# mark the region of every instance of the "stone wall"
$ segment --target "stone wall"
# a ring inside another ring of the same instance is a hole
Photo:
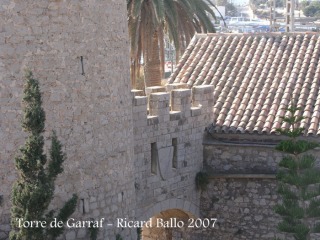
[[[262,145],[260,141],[249,144],[243,144],[219,141],[207,138],[204,148],[204,167],[209,173],[211,177],[209,185],[207,190],[202,192],[201,199],[201,217],[213,217],[218,219],[217,224],[215,228],[200,231],[202,239],[208,239],[229,240],[247,239],[245,240],[268,239],[272,239],[275,237],[279,237],[283,239],[292,239],[277,231],[277,223],[281,220],[280,216],[274,213],[273,208],[276,204],[281,202],[281,198],[277,193],[277,183],[275,177],[277,166],[282,157],[282,153],[275,150],[275,145]],[[320,153],[318,148],[310,152],[320,160]],[[315,234],[312,239],[318,239]],[[264,138],[261,135],[258,139]],[[274,141],[278,138],[274,136]],[[244,134],[243,139],[247,138]]]
[[[46,139],[51,130],[55,129],[65,149],[67,160],[64,165],[65,171],[57,181],[56,196],[53,207],[60,207],[74,192],[79,194],[79,208],[73,217],[86,220],[90,218],[99,219],[103,217],[111,223],[118,217],[134,218],[135,201],[134,184],[132,102],[129,74],[129,53],[126,11],[126,1],[107,1],[87,0],[75,1],[53,0],[2,0],[0,6],[0,124],[1,128],[0,135],[0,193],[2,200],[0,211],[0,238],[5,236],[2,230],[9,231],[9,216],[11,186],[16,178],[16,172],[14,168],[14,157],[19,146],[24,143],[25,138],[20,125],[22,110],[21,101],[24,79],[24,69],[27,68],[33,71],[35,77],[39,79],[46,113]],[[99,239],[114,239],[118,231],[124,239],[135,239],[136,230],[131,232],[127,229],[123,231],[119,228],[109,228],[105,226],[99,233]],[[66,234],[66,239],[88,239],[88,229],[70,229]]]
[[[232,179],[217,178],[211,179],[207,192],[203,192],[201,199],[201,212],[203,217],[214,217],[218,219],[216,226],[210,231],[203,231],[204,235],[210,236],[220,240],[233,240],[244,239],[248,240],[261,239],[273,239],[277,233],[277,224],[280,219],[272,210],[274,206],[278,203],[279,199],[276,192],[276,181],[267,179]]]
[[[159,87],[155,87],[147,89],[147,94],[149,98],[145,96],[135,96],[133,104],[134,135],[135,175],[135,188],[137,204],[137,217],[143,220],[147,220],[151,217],[165,210],[173,208],[178,208],[190,212],[195,215],[199,215],[199,204],[200,196],[195,187],[195,174],[202,169],[203,151],[202,140],[205,127],[210,120],[211,112],[210,108],[212,100],[212,86],[204,86],[194,87],[192,90],[184,88],[185,84],[169,84],[166,89]],[[155,169],[152,170],[152,151],[156,164]],[[152,149],[152,144],[155,149]]]
[[[275,150],[275,145],[264,145],[255,143],[247,144],[225,143],[217,141],[213,141],[211,144],[207,144],[204,148],[204,164],[207,170],[211,171],[214,173],[269,173],[275,173],[277,169],[277,166],[280,161],[282,156],[280,152]]]
[[[23,144],[26,136],[21,129],[22,106],[21,102],[24,80],[24,69],[30,69],[39,81],[43,97],[43,106],[46,113],[46,129],[45,138],[48,145],[51,130],[55,130],[64,147],[67,157],[64,167],[65,171],[57,180],[55,198],[51,207],[60,207],[74,192],[79,196],[78,209],[72,216],[78,220],[98,219],[105,218],[105,222],[115,224],[116,218],[139,219],[146,220],[168,209],[181,209],[195,216],[199,216],[200,193],[196,191],[194,181],[196,173],[201,170],[203,155],[202,140],[204,128],[211,119],[212,93],[212,86],[200,86],[191,90],[180,84],[168,85],[166,89],[157,87],[149,89],[148,97],[136,96],[132,99],[130,92],[128,43],[125,1],[107,1],[85,0],[81,1],[45,0],[34,1],[28,0],[3,0],[0,7],[0,60],[1,142],[0,195],[1,199],[0,218],[0,238],[6,238],[9,229],[11,187],[17,176],[14,166],[14,156],[18,153],[17,148]],[[114,239],[117,233],[125,239],[136,239],[136,229],[109,227],[105,225],[99,232],[99,239]],[[88,229],[67,229],[64,239],[88,239]]]
[[[203,131],[212,120],[213,86],[197,86],[190,90],[183,84],[171,84],[166,87],[147,88],[147,96],[139,96],[139,91],[130,92],[129,69],[129,48],[127,32],[126,1],[73,0],[2,0],[0,7],[0,142],[0,205],[0,238],[6,239],[9,228],[10,191],[17,174],[14,168],[14,160],[18,147],[24,143],[25,137],[20,125],[22,110],[21,102],[25,68],[31,69],[40,83],[46,114],[46,143],[52,129],[56,130],[68,157],[64,165],[65,171],[58,179],[53,207],[60,207],[75,192],[79,197],[78,207],[73,217],[80,220],[105,218],[105,222],[115,224],[116,218],[126,218],[130,220],[147,220],[152,217],[163,216],[175,216],[178,211],[182,217],[219,218],[215,228],[171,232],[172,238],[197,239],[271,239],[278,234],[275,230],[278,219],[271,209],[279,199],[276,193],[275,179],[269,178],[276,170],[282,155],[266,144],[239,144],[217,141],[203,144]],[[99,232],[99,239],[114,239],[117,233],[124,239],[136,239],[136,229],[104,226]],[[211,174],[221,175],[211,180],[208,190],[201,193],[195,189],[195,175],[204,167]],[[89,239],[88,228],[68,229],[63,239]],[[251,174],[266,174],[264,179]],[[247,174],[251,176],[244,178],[238,178]],[[243,142],[243,136],[236,135]],[[320,156],[317,149],[314,153]],[[232,175],[227,178],[223,174]]]

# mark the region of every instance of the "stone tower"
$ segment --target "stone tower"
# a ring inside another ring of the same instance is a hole
[[[133,218],[135,201],[134,188],[132,106],[129,78],[129,55],[126,16],[126,0],[115,0],[2,0],[0,7],[0,127],[0,139],[1,143],[0,154],[0,223],[1,227],[0,238],[4,237],[9,227],[9,215],[11,186],[17,176],[14,167],[14,157],[19,146],[23,144],[25,137],[20,125],[20,121],[22,110],[21,101],[24,77],[24,69],[30,69],[40,82],[46,114],[46,138],[54,128],[65,148],[67,159],[64,165],[65,170],[57,182],[54,205],[58,207],[75,192],[79,195],[79,206],[73,217],[80,220],[97,219],[106,218],[104,226],[99,232],[99,239],[115,239],[115,235],[119,234],[125,239],[135,238],[135,232],[107,226],[107,223],[114,223],[117,217]],[[88,239],[88,230],[84,228],[66,230],[66,239]]]

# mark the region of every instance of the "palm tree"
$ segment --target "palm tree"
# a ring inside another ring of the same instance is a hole
[[[140,66],[144,61],[144,67],[145,87],[161,85],[161,80],[164,70],[164,64],[165,60],[164,51],[164,38],[166,34],[175,47],[177,60],[180,53],[190,41],[195,32],[214,32],[214,27],[212,21],[215,17],[214,13],[209,4],[215,7],[210,0],[127,0],[129,34],[131,42],[131,73],[132,85],[135,86],[135,80],[140,71]]]

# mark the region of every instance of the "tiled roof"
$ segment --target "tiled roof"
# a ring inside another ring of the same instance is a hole
[[[190,44],[178,65],[176,70],[169,79],[169,83],[186,83],[190,86],[210,84],[214,86],[214,105],[213,109],[214,115],[213,124],[215,132],[250,133],[275,133],[277,128],[286,126],[282,124],[282,118],[286,113],[285,109],[289,104],[302,108],[295,114],[304,117],[300,125],[306,129],[305,135],[320,135],[320,88],[320,35],[315,33],[267,33],[265,34],[224,34],[196,35]]]

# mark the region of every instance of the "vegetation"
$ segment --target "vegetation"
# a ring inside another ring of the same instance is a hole
[[[208,183],[209,185],[209,177],[207,173],[203,172],[198,172],[196,175],[195,181],[196,185],[196,188],[199,190],[205,191],[207,188]]]
[[[116,240],[123,240],[122,236],[118,233],[117,235],[116,233]]]
[[[302,1],[300,5],[301,9],[306,17],[320,17],[320,2],[318,1]]]
[[[233,3],[228,0],[217,0],[216,3],[217,6],[225,6],[225,11],[227,16],[235,17],[239,16],[239,12],[237,8]]]
[[[314,232],[320,232],[320,225],[318,220],[320,219],[320,199],[316,197],[320,196],[320,171],[315,168],[315,157],[310,154],[306,154],[306,152],[319,146],[319,144],[305,140],[297,139],[303,133],[304,129],[299,127],[300,122],[304,118],[295,116],[295,112],[299,109],[291,106],[288,110],[291,116],[283,118],[283,122],[288,124],[290,128],[286,130],[277,130],[281,133],[289,137],[289,139],[281,141],[276,148],[278,150],[288,155],[283,157],[279,164],[280,169],[277,175],[278,183],[279,183],[278,192],[282,197],[283,202],[275,207],[275,212],[279,214],[283,220],[278,226],[279,230],[287,233],[291,233],[296,240],[305,240],[310,239],[310,234]]]
[[[175,47],[177,60],[191,39],[196,32],[214,32],[213,20],[215,16],[213,11],[208,4],[207,1],[214,7],[210,0],[206,1],[202,0],[185,0],[181,1],[169,0],[127,0],[127,5],[129,32],[131,48],[131,73],[132,85],[135,86],[135,80],[139,73],[142,62],[144,66],[145,86],[156,86],[161,84],[161,79],[164,72],[164,39],[166,34]]]
[[[140,228],[137,228],[137,240],[141,240],[142,238],[142,228],[138,227]]]
[[[254,14],[259,18],[262,18],[269,19],[270,15],[270,3],[269,1],[261,0],[250,0],[249,2]],[[285,6],[285,0],[275,0],[275,4],[276,8],[284,8]],[[276,17],[283,17],[283,14],[276,11],[275,10]]]
[[[269,8],[270,6],[270,1],[260,0],[251,0],[249,1],[250,5],[254,8],[252,9],[258,9]],[[284,8],[286,0],[275,0],[276,9],[277,8]]]
[[[26,77],[27,81],[24,90],[23,102],[25,106],[22,124],[23,129],[29,134],[24,146],[20,149],[21,155],[15,158],[15,162],[19,177],[13,186],[12,193],[11,224],[12,228],[10,235],[10,240],[32,240],[55,239],[65,230],[62,228],[48,228],[49,223],[55,218],[59,221],[65,222],[70,215],[74,212],[77,201],[77,196],[75,195],[62,207],[57,214],[55,210],[48,211],[49,204],[53,198],[55,187],[54,183],[58,174],[62,173],[63,169],[62,165],[65,159],[65,155],[62,151],[62,145],[58,140],[54,131],[51,138],[51,147],[49,152],[50,158],[47,164],[47,156],[43,153],[44,141],[43,133],[45,126],[45,113],[42,107],[42,101],[38,81],[34,79],[31,72],[27,72]],[[22,221],[44,221],[48,227],[33,227],[25,228],[20,226]],[[23,219],[19,224],[18,219]]]
[[[90,236],[90,240],[97,240],[99,231],[99,228],[93,227],[91,226],[88,228]],[[94,219],[91,219],[89,220],[94,221]]]
[[[268,19],[269,21],[270,15],[270,10],[266,9],[267,10],[260,9],[256,9],[252,11],[254,12],[253,13],[259,18]],[[283,17],[283,14],[276,11],[275,12],[276,17]]]

